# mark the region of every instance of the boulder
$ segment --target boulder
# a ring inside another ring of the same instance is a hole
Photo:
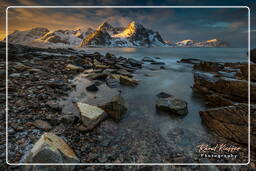
[[[82,71],[85,69],[83,68],[82,67],[71,64],[68,64],[65,68],[66,70],[73,71]]]
[[[143,63],[140,61],[130,58],[128,60],[131,65],[135,67],[141,67]]]
[[[212,131],[216,133],[218,135],[227,139],[231,140],[240,144],[248,144],[248,106],[249,105],[241,103],[223,107],[214,108],[203,111],[200,112],[200,115],[204,124]],[[252,105],[251,106],[251,120],[252,130],[256,130],[256,105],[254,104]],[[251,146],[256,149],[256,135],[255,131],[252,131],[251,134],[252,141],[251,142]]]
[[[65,141],[61,138],[52,133],[44,133],[41,137],[35,144],[31,150],[25,157],[24,163],[79,163],[79,159],[77,157],[74,152]],[[74,169],[76,167],[73,165],[63,165],[51,166],[27,165],[29,166],[24,166],[22,170],[25,171],[40,171],[49,169],[50,166],[52,170],[58,170],[69,171]]]
[[[52,129],[52,127],[48,122],[41,120],[37,120],[33,122],[33,125],[37,128],[41,129],[45,131],[48,131]]]
[[[90,130],[97,126],[106,116],[106,115],[105,111],[100,108],[96,106],[94,106],[84,103],[79,102],[78,101],[77,106],[80,112],[80,116],[84,126],[89,130]]]
[[[183,100],[179,99],[173,96],[163,92],[162,92],[157,95],[156,106],[157,109],[165,111],[179,115],[186,115],[188,113],[187,104],[188,103]]]
[[[245,104],[248,100],[248,81],[228,78],[222,77],[217,77],[213,74],[207,73],[195,72],[194,75],[194,84],[193,89],[202,93],[203,94],[207,95],[219,93],[217,94],[221,95],[221,96],[236,102],[245,102]],[[251,82],[250,86],[251,90],[251,99],[252,101],[256,101],[256,83],[252,82]]]
[[[107,101],[104,103],[97,105],[101,108],[105,110],[110,117],[116,120],[118,120],[122,119],[123,115],[126,113],[127,109],[127,107],[126,107],[124,99],[123,100],[122,96],[115,96],[110,99],[112,100]]]
[[[217,72],[223,69],[224,67],[222,64],[215,62],[201,61],[203,62],[198,63],[200,64],[195,64],[193,67],[194,70],[198,70],[208,72]]]
[[[147,62],[155,62],[155,60],[150,57],[144,57],[142,60],[142,61]]]

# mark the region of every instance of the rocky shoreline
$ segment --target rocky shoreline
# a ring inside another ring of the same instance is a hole
[[[157,133],[158,131],[145,121],[143,129],[138,126],[141,122],[133,121],[124,126],[123,133],[120,137],[115,134],[118,129],[117,123],[121,122],[128,108],[122,96],[122,86],[135,87],[141,83],[133,77],[136,71],[144,68],[143,63],[154,65],[158,70],[165,69],[164,63],[148,57],[140,61],[130,58],[118,57],[112,54],[89,53],[72,49],[43,49],[9,44],[8,75],[9,102],[8,121],[9,162],[13,163],[26,162],[66,162],[97,163],[148,162],[155,161],[160,163],[189,161],[196,162],[204,162],[202,159],[184,156],[185,151],[175,149],[174,145],[167,142]],[[248,112],[246,107],[248,76],[246,65],[227,63],[223,64],[200,61],[196,59],[184,59],[179,62],[192,63],[194,70],[194,92],[201,94],[206,100],[210,109],[200,112],[203,122],[212,132],[221,137],[223,141],[246,146],[246,128]],[[180,115],[185,116],[187,112],[187,102],[164,92],[157,94],[156,109],[166,111],[172,115]],[[5,82],[1,82],[1,121],[5,120],[4,104],[5,100]],[[1,57],[1,78],[5,80],[5,60]],[[251,73],[251,93],[256,93],[255,84],[255,76]],[[251,116],[255,122],[255,112],[254,99],[252,94]],[[5,44],[0,44],[1,56],[5,56]],[[170,135],[181,134],[182,130],[176,130]],[[35,170],[39,167],[24,167],[25,171],[31,169]],[[76,81],[82,81],[82,87],[77,87]],[[137,127],[139,132],[132,132],[128,130]],[[58,167],[58,169],[74,169],[74,167]],[[5,132],[5,125],[1,124],[1,132]],[[1,145],[0,151],[5,152],[5,146]],[[0,141],[5,144],[4,133]],[[251,64],[251,69],[255,72],[255,65]],[[0,159],[4,163],[5,154]],[[251,131],[255,139],[255,131]],[[42,161],[43,157],[50,160]],[[138,142],[130,141],[135,138]],[[254,143],[251,148],[256,148]],[[232,125],[232,130],[228,129]]]
[[[256,107],[255,103],[256,91],[255,74],[256,64],[250,64],[251,73],[250,77],[251,83],[248,82],[248,64],[244,63],[221,63],[202,61],[195,59],[184,59],[179,62],[189,63],[193,65],[194,73],[194,84],[193,88],[194,92],[199,93],[206,99],[206,105],[210,108],[200,112],[200,115],[204,124],[213,132],[219,136],[240,144],[244,146],[248,146],[248,108],[249,110],[248,101],[248,86],[250,86],[250,101],[251,137],[252,160],[255,161],[255,155],[254,151],[256,147],[255,141],[256,137],[255,131],[256,119],[255,111]]]

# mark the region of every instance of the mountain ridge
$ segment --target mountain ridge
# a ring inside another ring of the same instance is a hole
[[[210,40],[202,41],[197,41],[189,39],[180,41],[175,43],[173,41],[165,40],[162,37],[159,32],[149,29],[145,27],[141,24],[135,21],[130,22],[126,27],[115,27],[106,21],[101,24],[95,29],[91,28],[84,29],[66,30],[58,29],[60,30],[50,31],[49,29],[41,27],[31,28],[33,29],[22,31],[15,31],[8,35],[8,42],[10,43],[26,45],[32,46],[49,47],[79,47],[83,48],[88,47],[228,47],[229,43],[215,38]],[[5,41],[6,39],[2,40]]]

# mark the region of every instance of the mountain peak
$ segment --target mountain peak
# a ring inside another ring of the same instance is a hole
[[[137,23],[139,22],[133,21],[127,26],[127,28],[131,28],[135,30],[136,29],[144,27],[142,26],[144,25]]]
[[[97,30],[100,31],[98,30],[103,31],[112,30],[114,27],[106,21],[104,22],[98,26]]]

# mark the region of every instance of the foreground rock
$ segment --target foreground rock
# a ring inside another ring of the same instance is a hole
[[[207,72],[216,72],[224,68],[224,66],[222,64],[215,62],[202,61],[199,63],[194,65],[193,68],[193,69]]]
[[[209,96],[213,95],[221,97],[224,100],[228,101],[230,100],[234,102],[242,102],[247,103],[248,101],[248,81],[229,78],[223,77],[217,77],[216,75],[208,73],[196,72],[194,74],[194,83],[193,90],[198,91],[204,95]],[[256,101],[256,85],[253,81],[250,85],[251,89],[251,99],[252,101]],[[214,98],[213,101],[211,102],[214,102]],[[224,104],[225,105],[220,105],[222,106],[226,105]],[[228,104],[230,104],[229,101]]]
[[[77,105],[78,108],[80,112],[81,119],[83,123],[87,130],[90,130],[97,126],[106,116],[106,113],[101,109],[99,107],[90,105],[83,103],[78,102]]]
[[[79,163],[79,159],[76,156],[74,152],[66,143],[63,139],[59,137],[52,133],[44,133],[41,137],[36,143],[32,149],[29,153],[25,160],[25,163]],[[73,170],[75,166],[70,165],[70,166],[65,165],[67,166],[52,166],[53,169],[62,170],[66,171]],[[22,170],[26,171],[34,170],[33,171],[41,170],[43,166],[26,166]]]
[[[237,104],[233,105],[224,107],[214,108],[199,112],[204,124],[212,131],[216,133],[216,134],[220,136],[238,143],[241,144],[247,145],[248,143],[248,105],[246,104]],[[252,130],[256,130],[256,114],[255,116],[256,109],[256,105],[251,105],[251,120]],[[256,149],[256,136],[255,131],[252,131],[251,134],[251,146]]]
[[[162,92],[157,95],[156,106],[157,109],[170,112],[171,113],[179,115],[186,115],[188,111],[187,106],[187,102],[184,101],[166,93],[165,93]]]

